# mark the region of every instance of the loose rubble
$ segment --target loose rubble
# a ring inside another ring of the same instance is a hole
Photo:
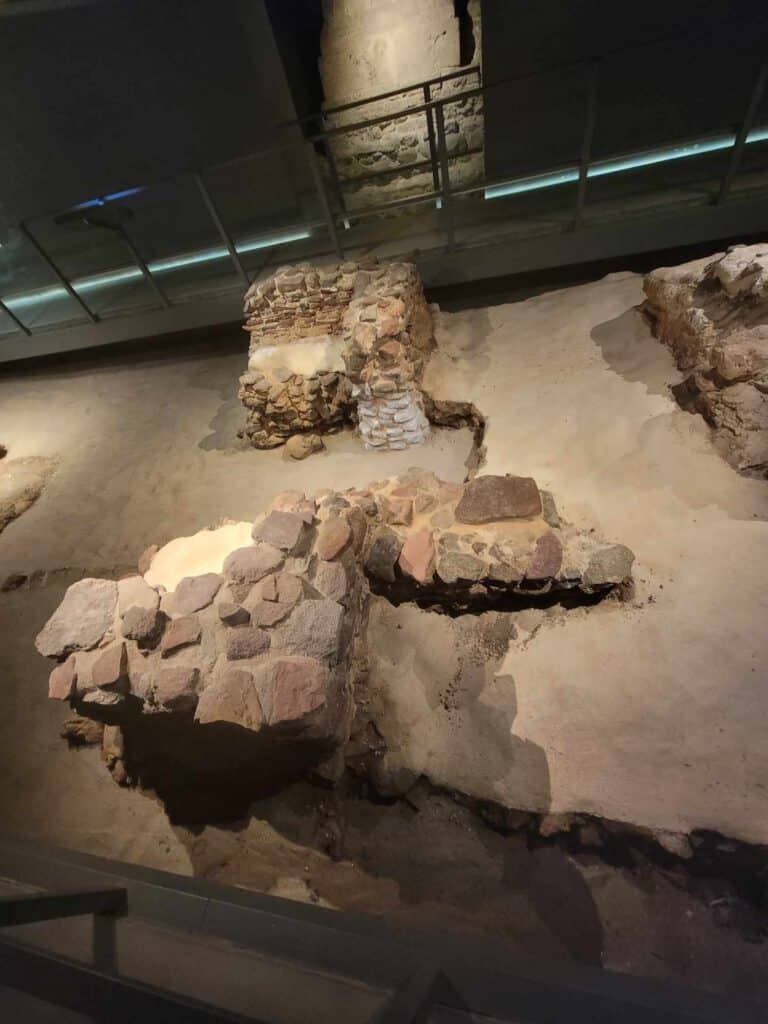
[[[671,348],[679,368],[691,373],[672,390],[684,409],[701,414],[714,430],[715,444],[730,464],[745,475],[765,478],[768,474],[768,243],[748,246],[734,246],[726,252],[671,268],[659,268],[648,275],[643,283],[647,299],[642,308],[658,338]]]
[[[49,697],[69,702],[82,718],[108,722],[110,728],[171,715],[189,730],[236,730],[268,755],[276,743],[294,751],[314,751],[319,765],[345,746],[357,711],[356,684],[366,676],[366,633],[368,598],[372,591],[398,602],[411,599],[454,613],[511,601],[527,604],[579,594],[591,600],[630,581],[633,553],[620,544],[608,544],[557,519],[551,494],[544,498],[532,478],[483,476],[462,485],[442,481],[431,472],[415,469],[404,475],[340,493],[326,490],[309,497],[297,491],[280,493],[252,527],[252,544],[229,551],[219,571],[182,579],[171,593],[137,574],[119,580],[87,579],[74,583],[35,641],[39,652],[58,661],[49,679]],[[106,762],[123,784],[129,777],[120,737],[110,730]],[[141,560],[147,574],[162,552],[144,553]]]

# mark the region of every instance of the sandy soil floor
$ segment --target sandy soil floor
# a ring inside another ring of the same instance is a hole
[[[763,750],[764,692],[768,486],[740,478],[713,452],[705,424],[675,408],[665,385],[678,379],[672,361],[630,309],[641,297],[639,277],[618,274],[597,283],[548,293],[521,303],[440,316],[440,353],[430,365],[429,385],[439,396],[473,401],[487,418],[487,471],[530,474],[552,491],[565,518],[632,547],[638,555],[636,599],[556,617],[531,616],[515,642],[480,666],[462,656],[462,635],[441,616],[376,600],[372,616],[372,680],[397,757],[439,784],[469,790],[515,807],[580,811],[672,830],[709,827],[746,840],[768,842],[768,756]],[[709,903],[650,866],[613,867],[591,855],[569,856],[556,847],[530,852],[520,837],[501,837],[451,802],[432,794],[421,808],[347,800],[342,863],[328,859],[317,836],[324,794],[299,787],[232,827],[172,825],[153,794],[116,788],[94,750],[69,751],[57,733],[68,711],[45,699],[48,665],[35,653],[32,640],[73,579],[131,569],[141,549],[225,520],[250,520],[277,489],[356,486],[420,463],[447,479],[463,480],[472,444],[469,432],[440,432],[418,453],[368,454],[348,432],[328,439],[328,451],[299,464],[241,448],[235,436],[240,420],[235,383],[244,361],[243,343],[218,342],[126,356],[86,357],[65,366],[0,372],[0,434],[13,456],[50,455],[61,461],[39,502],[0,535],[0,581],[13,572],[39,573],[27,586],[0,595],[0,812],[5,828],[109,856],[267,889],[300,877],[333,905],[489,931],[540,955],[571,956],[645,974],[673,975],[718,988],[759,992],[766,973],[764,948],[716,926]],[[447,674],[456,683],[448,709],[439,700]]]

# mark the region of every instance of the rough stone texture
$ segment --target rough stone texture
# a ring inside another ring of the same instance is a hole
[[[331,560],[337,557],[343,550],[350,540],[352,535],[350,526],[345,517],[337,516],[327,520],[320,525],[315,546],[315,551],[319,558],[325,560]]]
[[[310,657],[320,659],[336,656],[338,652],[344,611],[338,603],[329,599],[305,600],[295,608],[290,617],[276,629],[276,644],[289,653],[294,654],[305,654]]]
[[[371,576],[387,582],[395,582],[395,566],[399,558],[403,543],[397,533],[390,529],[380,528],[374,534],[366,559],[365,565],[367,573]]]
[[[716,447],[733,466],[745,475],[761,477],[768,476],[768,271],[768,244],[734,247],[723,253],[672,268],[661,268],[648,275],[643,283],[647,298],[643,308],[658,338],[671,348],[679,369],[692,372],[673,392],[684,409],[701,414],[713,429]]]
[[[196,720],[203,724],[219,722],[230,723],[255,732],[260,729],[264,721],[264,716],[252,671],[244,667],[228,667],[205,689],[200,698],[195,713]]]
[[[254,540],[261,540],[283,551],[292,552],[297,546],[304,532],[305,524],[301,517],[291,512],[277,510],[273,510],[260,522],[254,526],[253,533]]]
[[[356,415],[363,445],[370,450],[400,450],[420,443],[430,434],[420,387],[425,358],[434,344],[431,316],[415,266],[405,263],[378,265],[374,262],[317,268],[307,264],[281,268],[271,277],[250,287],[245,297],[246,329],[251,337],[248,372],[240,379],[240,397],[248,412],[245,433],[254,446],[268,448],[289,442],[287,457],[302,458],[322,444],[315,434],[337,429]]]
[[[270,634],[258,627],[238,627],[227,632],[226,641],[226,655],[229,660],[236,660],[249,659],[264,653],[269,648],[271,641]]]
[[[487,475],[475,478],[467,484],[455,511],[455,517],[458,522],[469,524],[479,524],[508,519],[532,517],[542,515],[542,506],[541,497],[535,482],[532,478],[523,477]]]
[[[149,693],[148,708],[154,706],[162,710],[186,712],[194,708],[197,702],[197,691],[199,674],[197,667],[186,665],[157,666],[152,673]]]
[[[131,606],[122,617],[120,625],[120,630],[123,637],[137,641],[140,646],[151,646],[155,644],[160,636],[166,615],[158,610],[153,610],[135,606]]]
[[[455,71],[461,63],[460,28],[452,0],[416,0],[408,5],[408,16],[404,18],[402,5],[392,0],[364,3],[354,0],[325,0],[320,65],[326,109],[396,90]],[[330,142],[339,176],[345,180],[345,201],[351,210],[433,189],[430,170],[403,170],[408,166],[428,160],[430,155],[428,126],[423,113],[397,117],[401,110],[424,103],[422,91],[418,89],[390,98],[325,116],[331,127],[389,115],[392,120],[333,137]],[[432,99],[458,97],[445,110],[446,139],[453,183],[468,184],[482,177],[484,133],[482,97],[461,98],[461,94],[479,85],[477,76],[472,75],[431,86]],[[474,44],[473,66],[481,63],[481,0],[470,0],[467,17]],[[380,175],[372,180],[365,179],[372,174]]]
[[[403,573],[411,577],[420,583],[425,583],[431,579],[434,573],[435,563],[435,549],[431,531],[424,530],[409,535],[402,548],[399,558],[399,566]]]
[[[308,717],[326,705],[330,674],[327,667],[321,662],[310,657],[284,657],[275,659],[259,669],[260,678],[258,682],[261,703],[267,721],[272,727],[293,727],[305,725]]]
[[[237,549],[228,556],[224,563],[224,571],[229,579],[242,583],[256,583],[281,566],[284,560],[283,554],[277,549],[268,544],[260,543],[254,547]]]
[[[217,608],[220,619],[225,624],[231,626],[238,626],[250,623],[250,616],[247,610],[242,606],[233,602],[223,602],[218,604]]]
[[[201,623],[197,615],[190,615],[182,618],[176,619],[169,623],[162,637],[160,648],[163,655],[167,656],[179,649],[190,645],[199,643],[201,636]]]
[[[48,657],[61,657],[73,651],[89,649],[96,646],[113,623],[117,601],[117,584],[109,580],[88,578],[80,581],[69,587],[64,599],[38,635],[35,645],[41,654]]]
[[[116,641],[104,650],[95,661],[92,668],[91,679],[92,685],[107,690],[118,690],[124,688],[128,683],[127,675],[128,669],[127,651],[125,643],[121,641]]]
[[[534,597],[572,591],[606,593],[629,578],[633,554],[622,545],[609,545],[561,520],[556,528],[531,511],[539,500],[535,481],[511,477],[486,477],[461,485],[445,483],[427,470],[411,470],[400,477],[371,483],[365,490],[319,492],[313,499],[299,492],[282,492],[252,528],[253,543],[223,556],[224,575],[209,573],[183,579],[173,593],[161,595],[140,576],[114,582],[89,580],[70,588],[51,622],[68,621],[73,607],[99,625],[84,638],[92,649],[80,649],[51,675],[49,695],[100,715],[110,714],[114,725],[130,720],[132,735],[145,714],[178,714],[185,728],[194,709],[198,724],[238,726],[264,752],[274,743],[303,744],[326,759],[349,739],[356,710],[362,714],[368,699],[355,688],[367,678],[368,666],[364,639],[370,588],[397,603],[417,599],[461,614],[475,601],[489,605],[510,595]],[[58,660],[66,654],[72,638],[47,624],[37,644]],[[481,523],[453,522],[448,529],[433,525],[438,514],[458,506]],[[128,782],[127,758],[109,756],[116,782]],[[123,635],[117,640],[109,629],[117,624]],[[118,594],[125,610],[121,619]]]
[[[539,536],[526,570],[526,578],[533,580],[543,580],[555,577],[561,568],[563,555],[562,546],[555,533],[551,531]],[[619,579],[610,581],[618,583],[629,577],[631,566],[631,561],[627,570]]]
[[[348,593],[347,573],[343,565],[339,562],[319,561],[312,583],[316,590],[325,597],[329,598],[334,601],[342,601]]]
[[[174,617],[188,616],[210,605],[219,590],[222,583],[222,577],[215,573],[209,573],[199,576],[183,578],[171,596],[169,607]]]
[[[321,437],[315,434],[297,434],[287,439],[284,449],[285,457],[295,460],[300,461],[305,459],[309,456],[325,449],[325,444]]]

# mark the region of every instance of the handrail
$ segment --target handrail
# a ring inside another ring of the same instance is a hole
[[[369,97],[328,108],[305,115],[289,123],[292,124],[301,124],[311,120],[344,111],[401,95],[408,92],[421,90],[425,87],[439,84],[475,73],[481,76],[481,69],[479,65],[473,65],[444,75],[435,76],[413,84],[401,87]]]

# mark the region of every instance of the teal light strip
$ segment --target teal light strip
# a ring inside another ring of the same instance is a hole
[[[650,150],[622,157],[597,161],[588,168],[587,178],[595,178],[653,165],[702,155],[731,148],[736,140],[732,133],[703,139],[683,145]],[[579,167],[571,166],[557,171],[514,180],[484,189],[484,199],[493,199],[575,182],[579,176]],[[746,144],[768,141],[768,126],[754,129],[747,135]]]
[[[158,274],[230,257],[228,250],[222,246],[153,261],[147,265],[151,273]],[[85,294],[113,285],[141,279],[144,275],[138,267],[130,266],[73,280],[71,285],[78,293]],[[68,297],[68,293],[63,287],[54,286],[2,299],[13,313],[45,302]],[[242,254],[310,238],[312,233],[308,228],[297,231],[255,238],[235,244],[236,251]]]

